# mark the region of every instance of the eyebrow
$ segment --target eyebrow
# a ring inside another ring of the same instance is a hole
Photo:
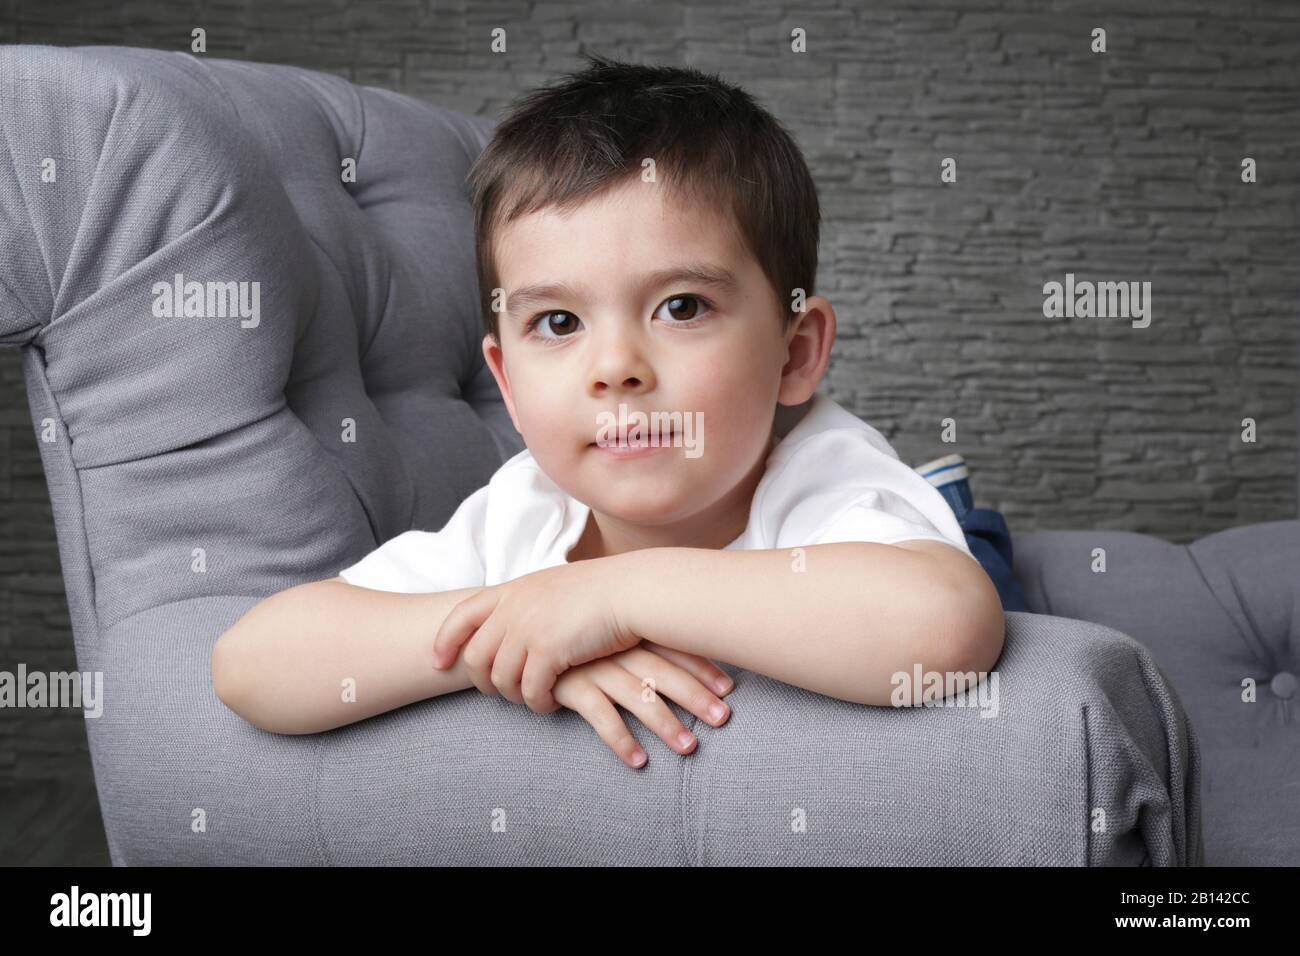
[[[728,269],[708,264],[694,264],[670,267],[647,274],[640,279],[639,286],[643,290],[656,288],[675,282],[691,282],[710,286],[725,291],[734,291],[739,285],[737,278]],[[566,282],[530,284],[508,294],[506,314],[513,319],[533,306],[560,298],[581,299],[582,295],[578,288]]]

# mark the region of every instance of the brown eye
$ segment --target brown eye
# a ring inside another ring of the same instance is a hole
[[[577,318],[570,313],[559,311],[542,314],[535,318],[530,325],[530,330],[539,330],[538,334],[540,338],[552,338],[566,337],[576,330]],[[557,323],[553,321],[553,317],[566,317],[570,321]],[[547,331],[558,334],[551,335],[545,334]]]
[[[700,306],[703,300],[694,295],[683,295],[672,297],[664,302],[659,309],[669,311],[672,320],[678,323],[684,324],[695,319],[701,312]]]

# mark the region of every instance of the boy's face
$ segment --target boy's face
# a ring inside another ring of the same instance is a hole
[[[777,300],[759,266],[732,231],[731,217],[677,203],[666,186],[634,178],[564,214],[551,207],[516,220],[497,235],[496,258],[507,309],[498,314],[500,344],[487,335],[482,345],[515,425],[540,467],[557,485],[628,535],[652,545],[674,536],[689,541],[717,528],[721,547],[743,530],[750,494],[766,463],[776,403],[798,404],[810,398],[824,370],[834,332],[834,313],[822,297],[809,298],[806,312],[787,328],[782,320],[790,305]],[[696,428],[638,457],[619,457],[593,443],[603,438],[602,423],[618,419],[620,403],[631,413],[676,412]],[[690,278],[652,279],[651,274],[676,268],[728,273],[734,281],[721,285]],[[543,284],[569,287],[527,299],[524,289]]]

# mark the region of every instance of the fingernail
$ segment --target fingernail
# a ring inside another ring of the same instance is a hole
[[[679,746],[684,749],[689,747],[693,744],[694,740],[693,736],[687,731],[683,731],[677,738]]]
[[[646,759],[646,754],[642,750],[638,750],[633,753],[631,760],[634,767],[639,767],[645,763]]]
[[[731,680],[725,677],[721,677],[715,683],[715,688],[721,693],[726,693],[730,691],[733,685]]]

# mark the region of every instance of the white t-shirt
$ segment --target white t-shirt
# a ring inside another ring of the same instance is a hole
[[[802,418],[774,445],[753,496],[747,527],[725,550],[792,548],[817,544],[856,541],[890,544],[905,540],[928,539],[943,542],[971,555],[957,518],[939,491],[900,459],[880,432],[819,392]],[[378,590],[409,593],[442,591],[503,583],[528,573],[563,564],[587,525],[590,508],[557,487],[526,449],[503,464],[486,485],[465,499],[440,532],[410,530],[393,538],[339,574],[351,584]]]

